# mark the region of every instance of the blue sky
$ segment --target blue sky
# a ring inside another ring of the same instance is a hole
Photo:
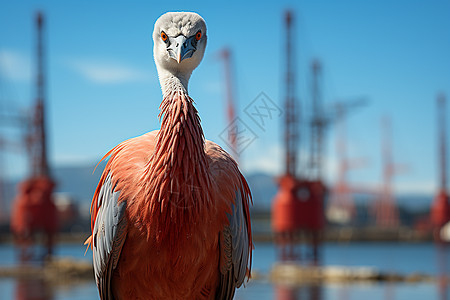
[[[208,28],[208,44],[205,58],[191,78],[189,92],[197,104],[206,138],[224,145],[220,135],[229,125],[226,118],[223,65],[216,55],[225,45],[233,51],[237,109],[241,120],[257,137],[241,154],[239,160],[244,173],[262,171],[277,175],[282,171],[283,154],[280,130],[282,116],[275,116],[261,129],[243,112],[261,92],[282,108],[285,45],[284,12],[289,7],[295,14],[295,47],[298,97],[306,111],[310,97],[311,61],[316,58],[323,64],[322,91],[324,106],[331,107],[335,101],[349,101],[365,96],[369,101],[368,105],[350,113],[346,121],[349,157],[365,159],[365,167],[349,172],[349,180],[355,184],[369,186],[378,184],[382,178],[381,159],[381,118],[386,115],[392,119],[394,160],[408,166],[407,171],[395,178],[396,191],[433,192],[437,182],[436,115],[435,98],[440,91],[450,97],[450,1],[394,1],[275,1],[266,3],[237,1],[207,2],[166,1],[159,4],[144,1],[1,1],[0,8],[0,91],[3,108],[26,109],[34,96],[34,14],[39,8],[46,14],[46,29],[49,153],[52,165],[94,163],[118,142],[160,127],[157,118],[161,94],[153,59],[151,36],[155,20],[165,11],[180,10],[196,11],[205,18]],[[326,179],[332,183],[336,178],[335,129],[332,125],[327,133]],[[16,177],[26,174],[26,160],[22,154],[4,154],[5,176]],[[16,135],[11,129],[2,129],[5,135]]]

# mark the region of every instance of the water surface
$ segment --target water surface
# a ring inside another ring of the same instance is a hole
[[[235,299],[278,299],[327,300],[364,299],[362,300],[389,299],[447,299],[446,286],[440,287],[437,282],[401,283],[366,283],[307,285],[299,287],[281,286],[275,286],[268,282],[267,275],[277,259],[277,251],[271,243],[257,243],[253,256],[253,269],[262,275],[262,279],[251,281],[244,287],[237,291]],[[404,274],[419,273],[433,275],[447,274],[447,263],[450,259],[449,250],[445,249],[440,252],[433,243],[325,243],[321,251],[321,259],[322,265],[357,266],[365,266],[372,267],[385,272],[394,272]],[[97,289],[93,280],[68,286],[49,286],[44,282],[31,282],[0,278],[0,299],[29,300],[43,299],[42,300],[98,299]],[[69,256],[79,260],[90,261],[92,253],[90,250],[85,256],[85,246],[76,244],[63,244],[57,246],[55,252],[57,256],[65,257]],[[0,265],[14,265],[16,261],[15,248],[9,244],[2,244],[0,248]]]

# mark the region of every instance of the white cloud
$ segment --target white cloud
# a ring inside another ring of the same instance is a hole
[[[5,49],[0,49],[0,74],[5,78],[12,80],[25,81],[29,81],[31,78],[31,62],[29,58],[18,51]]]
[[[89,60],[74,60],[69,63],[70,66],[88,80],[97,83],[104,84],[143,81],[149,80],[153,76],[147,71],[143,71],[131,66],[126,65],[118,62],[100,62]]]

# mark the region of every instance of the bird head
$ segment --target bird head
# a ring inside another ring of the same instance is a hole
[[[155,24],[153,33],[154,49],[154,59],[161,77],[161,71],[164,70],[174,75],[184,75],[188,79],[193,70],[198,66],[202,59],[204,54],[207,40],[206,29],[206,24],[202,17],[195,13],[191,12],[168,12],[158,18]]]

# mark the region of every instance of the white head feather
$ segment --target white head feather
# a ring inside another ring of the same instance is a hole
[[[204,54],[207,41],[206,24],[202,17],[195,13],[191,12],[169,12],[159,17],[155,24],[153,33],[154,49],[154,57],[163,93],[167,91],[167,84],[175,79],[179,79],[187,92],[187,85],[192,72],[200,63]],[[174,46],[180,39],[180,38],[196,50],[189,52],[186,57],[177,60],[169,48]],[[162,35],[163,31],[167,36],[167,41],[163,40]],[[200,32],[201,38],[197,40],[195,37],[198,32]]]

